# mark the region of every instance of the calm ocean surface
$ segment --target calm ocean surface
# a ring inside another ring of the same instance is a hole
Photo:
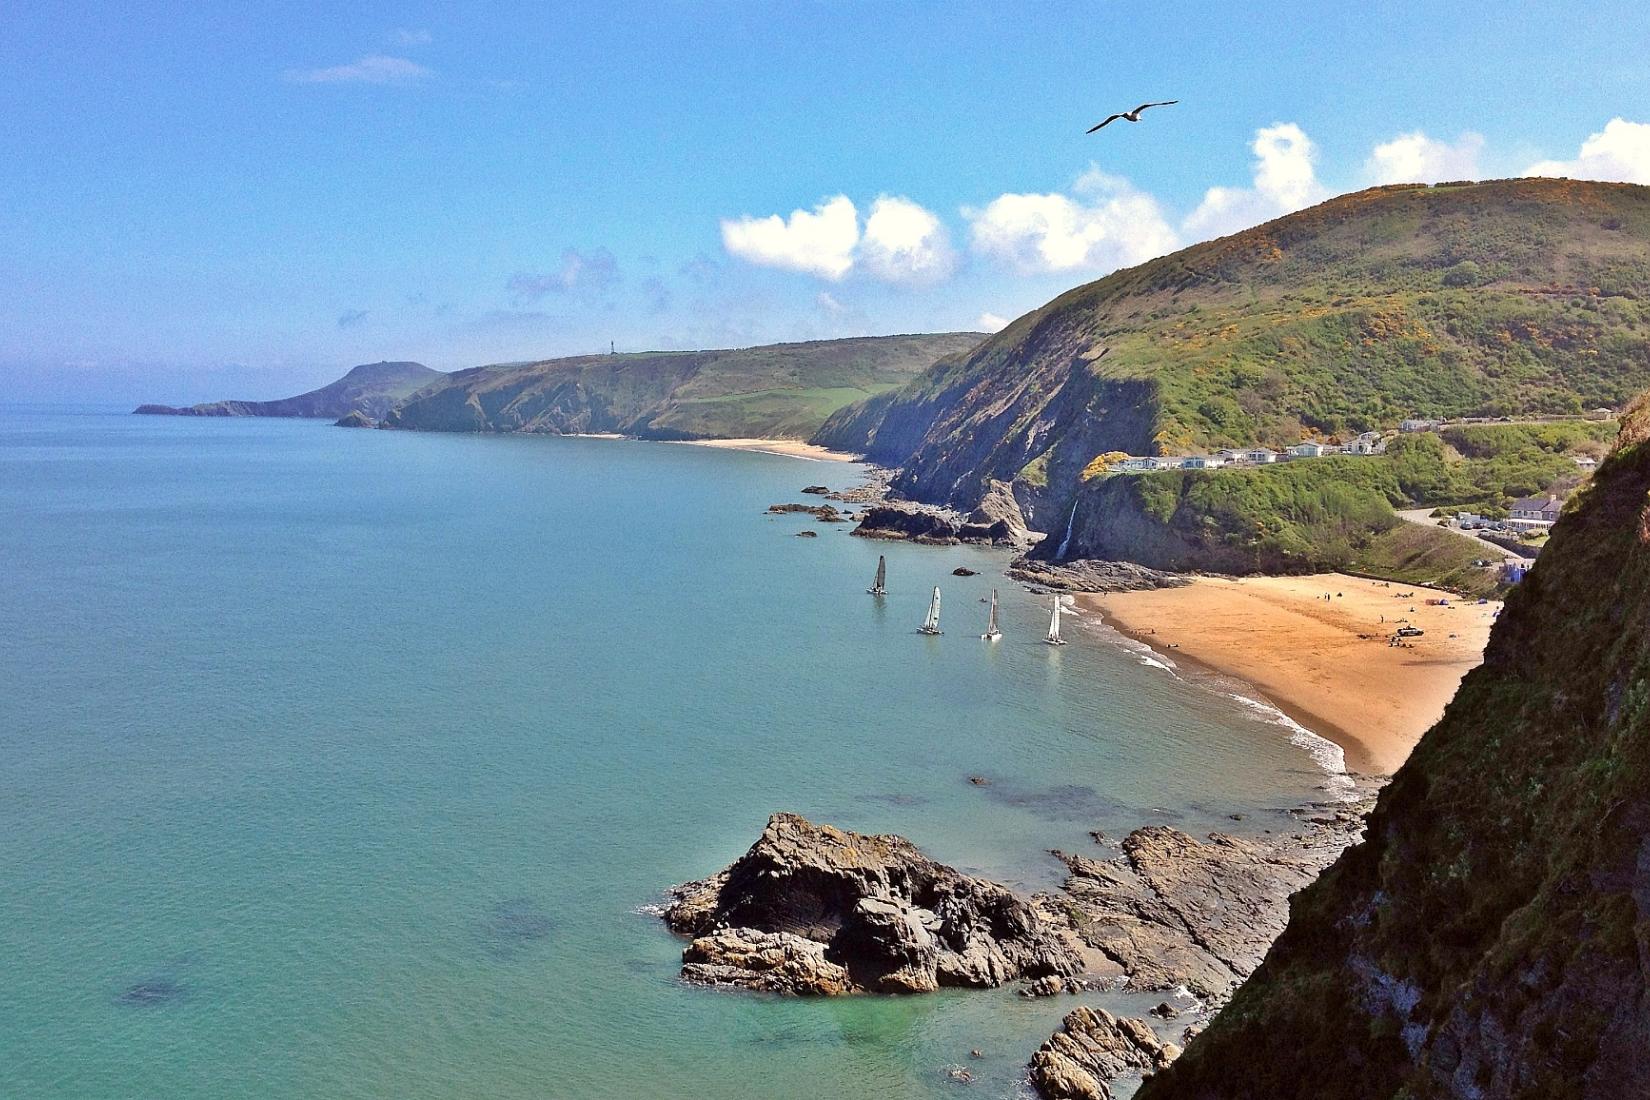
[[[675,978],[681,943],[637,911],[670,883],[716,871],[754,842],[771,810],[786,809],[861,831],[900,831],[940,859],[1032,889],[1058,881],[1048,847],[1094,850],[1089,829],[1117,835],[1148,821],[1232,829],[1229,813],[1287,806],[1316,795],[1325,777],[1284,730],[1113,645],[1042,646],[1046,613],[1000,574],[1000,553],[871,543],[805,517],[767,518],[762,509],[816,480],[838,486],[856,468],[658,443],[342,431],[320,422],[134,417],[114,410],[0,409],[0,1040],[0,1097],[134,1097],[847,1098],[953,1096],[943,1068],[965,1062],[978,1077],[971,1096],[1016,1096],[1025,1059],[1076,1000],[1023,1001],[1010,990],[887,1000],[786,1001],[682,987]],[[933,583],[946,591],[943,638],[915,634]],[[1004,642],[978,641],[992,584],[1004,597]],[[890,596],[880,604],[864,594],[879,552],[888,554]]]

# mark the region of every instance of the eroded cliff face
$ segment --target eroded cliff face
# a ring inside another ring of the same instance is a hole
[[[1364,839],[1292,901],[1290,923],[1261,966],[1176,1064],[1145,1082],[1139,1100],[1459,1097],[1603,1100],[1650,1095],[1650,543],[1650,415],[1642,401],[1626,420],[1618,448],[1561,522],[1534,572],[1510,596],[1480,668],[1469,674],[1452,704],[1380,797]]]
[[[1264,444],[1278,449],[1308,438],[1342,438],[1411,416],[1510,415],[1620,406],[1650,382],[1650,188],[1579,181],[1526,179],[1432,186],[1395,184],[1346,195],[1237,234],[1196,245],[1078,287],[1019,319],[970,352],[937,364],[903,387],[836,412],[815,439],[902,468],[893,489],[914,500],[971,510],[992,480],[1011,481],[1033,528],[1053,531],[1093,460],[1111,451],[1174,455]]]

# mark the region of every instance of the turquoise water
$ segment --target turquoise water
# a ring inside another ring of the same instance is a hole
[[[771,810],[788,809],[854,829],[904,832],[937,857],[1029,888],[1058,881],[1048,847],[1090,848],[1089,829],[1117,834],[1149,820],[1231,829],[1228,813],[1289,805],[1316,792],[1324,777],[1281,729],[1110,644],[1041,646],[1044,617],[1030,597],[999,577],[1000,553],[871,544],[809,519],[761,514],[811,481],[842,482],[852,467],[667,444],[340,431],[318,422],[129,417],[111,410],[0,410],[0,956],[0,1095],[24,1097],[919,1097],[954,1093],[943,1068],[965,1062],[980,1078],[971,1095],[1016,1095],[1025,1059],[1074,1001],[1025,1001],[1009,991],[802,1003],[682,987],[674,978],[681,944],[638,910],[670,883],[716,870],[751,844]],[[944,637],[914,633],[933,583],[947,593]],[[1005,641],[983,645],[983,593],[1003,589]],[[864,595],[879,551],[889,555],[889,598]]]

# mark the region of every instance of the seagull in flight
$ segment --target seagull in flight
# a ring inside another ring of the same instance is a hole
[[[1141,113],[1149,108],[1177,104],[1179,100],[1151,102],[1141,104],[1131,111],[1113,114],[1085,132],[1091,134],[1119,119],[1123,119],[1133,123],[1140,121]]]

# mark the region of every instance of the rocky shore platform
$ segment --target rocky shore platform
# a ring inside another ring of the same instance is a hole
[[[1008,576],[1029,586],[1035,591],[1069,593],[1108,593],[1180,587],[1191,583],[1186,575],[1155,570],[1135,563],[1094,559],[1081,559],[1063,563],[1055,563],[1019,556],[1011,562],[1005,572]]]
[[[1044,1100],[1109,1100],[1111,1082],[1164,1068],[1260,962],[1287,921],[1289,896],[1314,878],[1360,836],[1379,782],[1360,778],[1353,800],[1310,804],[1287,812],[1283,828],[1240,836],[1217,832],[1198,837],[1160,824],[1139,828],[1116,842],[1096,832],[1094,853],[1051,852],[1069,871],[1061,890],[1027,897],[932,860],[901,836],[855,834],[784,812],[772,816],[757,843],[723,872],[672,888],[661,916],[671,930],[690,939],[682,954],[682,978],[689,982],[789,995],[918,994],[946,987],[992,988],[1020,980],[1025,996],[1051,996],[1106,988],[1166,994],[1150,1020],[1117,1016],[1085,1003],[1067,1013],[1058,1031],[1030,1057],[1028,1081]]]

